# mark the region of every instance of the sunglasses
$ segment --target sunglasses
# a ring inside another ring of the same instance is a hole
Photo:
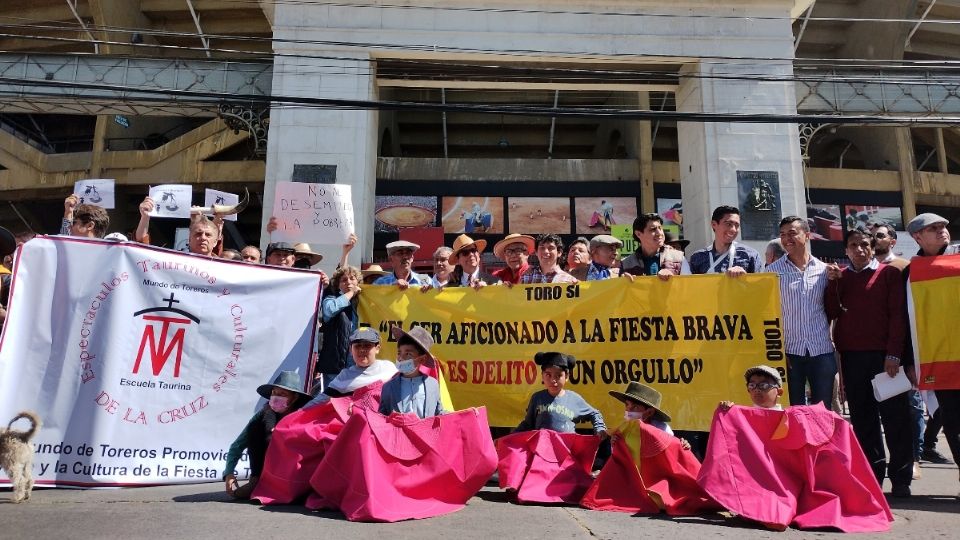
[[[767,391],[774,388],[779,388],[780,386],[774,383],[762,382],[764,383],[748,383],[747,386],[748,390],[752,391],[755,390]]]
[[[885,233],[879,232],[874,234],[874,238],[877,239],[884,239],[890,236]]]
[[[475,248],[470,248],[468,249],[460,250],[459,255],[466,255],[475,254],[479,251]]]

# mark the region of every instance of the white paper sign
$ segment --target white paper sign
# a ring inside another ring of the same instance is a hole
[[[33,474],[38,485],[90,486],[219,482],[229,447],[254,413],[266,403],[256,392],[257,386],[273,381],[280,371],[298,371],[302,381],[312,352],[319,281],[315,273],[239,263],[146,246],[95,240],[41,236],[23,245],[0,349],[0,417],[5,423],[21,410],[35,410],[45,424],[34,440]],[[246,460],[236,467],[240,477],[248,473]],[[9,485],[7,471],[1,471],[0,484]],[[35,331],[42,319],[44,332]]]
[[[149,195],[155,203],[154,210],[150,213],[151,217],[168,218],[190,218],[190,209],[192,202],[192,186],[185,184],[165,184],[156,186],[150,188]]]
[[[189,251],[189,228],[184,227],[182,228],[175,228],[175,235],[174,248],[176,251],[187,252]]]
[[[204,205],[207,209],[213,205],[228,205],[233,206],[239,203],[239,195],[222,191],[207,188],[205,191],[205,200]],[[237,221],[238,216],[235,214],[224,216],[224,220]]]
[[[79,204],[93,204],[108,209],[115,209],[115,180],[111,179],[86,179],[75,182],[74,193],[79,199]]]
[[[350,234],[354,232],[354,219],[350,185],[340,184],[318,184],[291,182],[277,182],[272,216],[277,217],[278,229],[271,234],[271,241],[301,242],[333,245],[346,243]]]

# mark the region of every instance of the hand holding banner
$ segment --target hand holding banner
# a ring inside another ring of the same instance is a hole
[[[80,204],[91,204],[99,206],[106,209],[115,209],[115,181],[112,179],[86,179],[77,181],[75,184],[73,193],[77,196]]]
[[[276,219],[278,228],[271,235],[271,241],[301,242],[323,244],[345,244],[354,230],[354,217],[350,186],[342,184],[316,184],[293,182],[278,182],[276,186],[273,215]]]
[[[190,218],[190,210],[192,202],[192,186],[185,184],[165,184],[151,187],[149,191],[149,196],[155,201],[154,210],[150,213],[151,217],[168,218]]]

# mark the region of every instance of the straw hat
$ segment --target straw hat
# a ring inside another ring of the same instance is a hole
[[[307,243],[298,243],[293,246],[294,248],[295,256],[300,257],[306,257],[311,267],[317,264],[323,259],[323,255],[312,251],[311,246]]]
[[[380,276],[387,275],[391,272],[386,271],[378,264],[371,264],[361,271],[362,278],[366,278],[373,275]]]
[[[661,410],[662,394],[654,389],[638,382],[630,382],[624,392],[613,391],[609,391],[609,395],[621,401],[631,400],[642,404],[656,410],[654,417],[659,417],[663,422],[670,422],[670,416]]]
[[[448,259],[449,264],[457,265],[458,256],[461,251],[469,247],[474,246],[477,248],[478,253],[482,253],[487,245],[486,240],[481,239],[475,240],[464,234],[460,234],[455,240],[452,247],[452,252]]]
[[[529,253],[532,253],[536,250],[535,245],[535,239],[531,236],[515,233],[507,236],[500,241],[496,243],[493,249],[494,254],[500,259],[505,261],[504,251],[508,245],[515,243],[523,243],[527,248]]]

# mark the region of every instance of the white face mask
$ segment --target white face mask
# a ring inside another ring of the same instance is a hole
[[[633,420],[643,420],[643,413],[639,411],[625,411],[624,415],[624,419],[628,421]]]
[[[287,410],[289,406],[289,400],[287,397],[272,395],[269,401],[269,405],[272,410],[277,413],[281,413]]]
[[[408,375],[413,373],[417,371],[417,367],[415,362],[411,359],[397,361],[396,366],[399,372],[403,374]]]

